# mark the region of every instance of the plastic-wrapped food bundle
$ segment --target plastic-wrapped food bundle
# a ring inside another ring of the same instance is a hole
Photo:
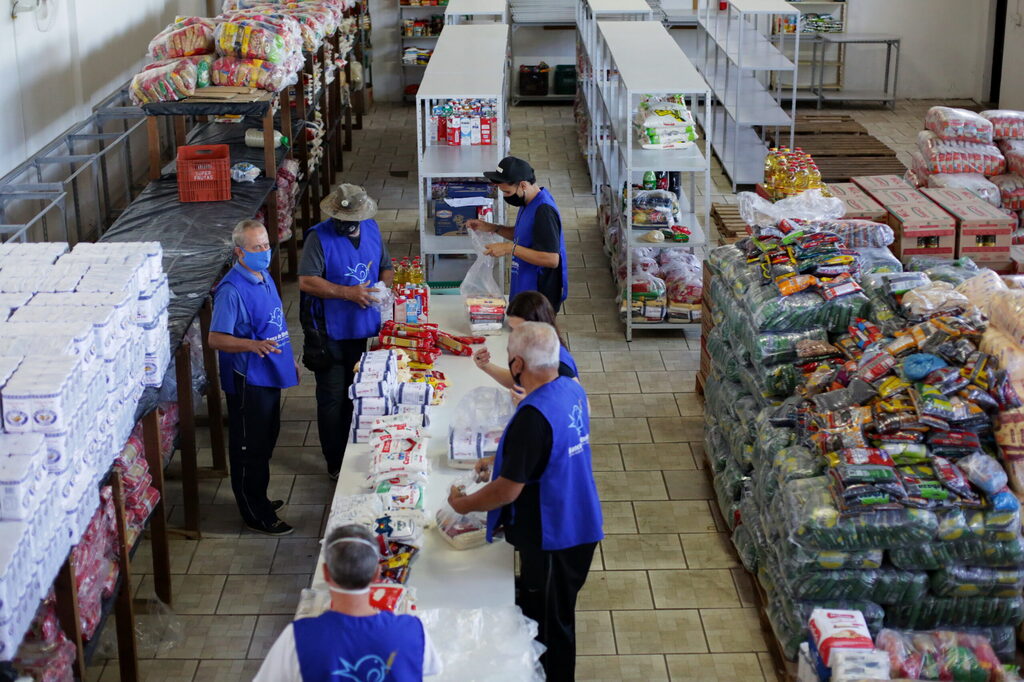
[[[889,556],[894,565],[900,568],[910,570],[935,570],[952,563],[961,563],[974,566],[1001,567],[1019,565],[1024,561],[1024,543],[1019,539],[1008,542],[988,542],[976,537],[971,537],[960,540],[910,544],[890,550]]]
[[[958,680],[984,682],[995,682],[1002,679],[1001,663],[986,638],[982,636],[950,631],[920,632],[902,632],[885,628],[876,637],[876,648],[888,654],[890,661],[890,672],[894,677],[931,680]]]
[[[183,17],[168,26],[151,40],[148,49],[149,55],[156,59],[178,58],[214,52],[214,38],[215,24],[213,20],[200,17]]]
[[[662,99],[650,98],[641,102],[634,122],[638,140],[644,149],[669,149],[690,147],[697,138],[692,116],[681,98]]]
[[[1014,139],[1024,139],[1024,112],[1011,110],[986,110],[979,114],[993,124],[993,136],[995,140]]]
[[[1019,596],[1010,598],[978,597],[952,598],[938,597],[928,594],[912,604],[892,605],[886,609],[886,622],[894,627],[907,628],[929,628],[942,626],[965,627],[1015,625],[1024,620],[1024,600]]]
[[[214,54],[204,54],[190,57],[186,57],[178,59],[167,59],[154,62],[143,67],[143,71],[162,68],[167,66],[185,62],[195,64],[197,72],[195,88],[203,88],[211,85],[210,73],[211,67],[216,57]]]
[[[172,60],[162,66],[145,70],[135,75],[130,85],[131,100],[137,105],[154,102],[171,101],[178,101],[195,93],[198,75],[197,65],[186,59]]]
[[[1007,174],[992,177],[991,182],[999,189],[1002,208],[1008,209],[1016,211],[1024,210],[1024,177],[1016,174]]]
[[[1024,345],[1024,290],[1014,290],[1013,289],[994,293],[989,304],[990,314],[993,326],[997,327],[1009,336],[1017,345]]]
[[[957,285],[957,291],[967,297],[969,301],[988,317],[989,311],[989,303],[994,292],[1006,290],[1006,286],[998,274],[986,268],[981,270],[974,276]],[[1001,368],[1007,369],[1001,358]],[[1024,373],[1020,376],[1024,379]]]
[[[274,92],[278,92],[297,81],[297,75],[285,67],[261,60],[255,59],[239,59],[231,57],[221,57],[213,63],[211,73],[211,80],[214,85],[225,86],[251,87]]]
[[[917,142],[918,148],[926,161],[928,173],[977,173],[987,176],[999,175],[1005,171],[1008,163],[995,145],[969,142],[958,142],[943,140],[930,131],[920,131]]]
[[[975,173],[940,173],[928,176],[927,187],[938,188],[962,189],[973,193],[987,202],[998,208],[1001,204],[1001,197],[1000,188],[995,184],[995,178],[988,179],[983,175]]]
[[[275,64],[283,63],[295,50],[289,49],[288,42],[280,29],[267,23],[249,20],[223,22],[217,26],[215,37],[218,54],[224,56],[245,59],[261,60]]]
[[[947,282],[956,286],[978,274],[979,269],[976,263],[968,257],[951,260],[942,258],[923,256],[913,256],[905,261],[905,269],[912,272],[922,272],[928,277],[923,281],[915,284],[915,286],[927,286],[931,280]]]
[[[925,127],[944,140],[970,142],[989,144],[993,143],[993,123],[979,114],[967,110],[940,106],[935,106],[928,111],[925,117]]]
[[[675,194],[667,190],[640,190],[634,194],[633,203],[632,221],[634,225],[653,226],[667,226],[679,223],[679,209],[678,200]]]
[[[1024,150],[1018,147],[1014,147],[1005,152],[1006,167],[1009,173],[1019,175],[1024,175]]]
[[[886,247],[893,243],[894,235],[892,228],[885,224],[867,220],[851,219],[815,221],[817,231],[831,232],[837,235],[846,247],[855,249],[869,247]]]
[[[826,302],[815,292],[803,292],[788,296],[773,295],[766,286],[745,302],[749,307],[753,323],[760,331],[783,331],[800,330],[815,327],[822,327],[830,331],[838,331],[845,330],[855,318],[863,316],[868,304],[867,299],[861,292]]]
[[[960,565],[947,565],[934,572],[931,577],[931,589],[935,595],[943,597],[968,597],[975,596],[998,597],[1016,597],[1024,587],[1024,569],[1006,569],[964,566]]]

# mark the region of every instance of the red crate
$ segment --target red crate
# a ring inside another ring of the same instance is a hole
[[[177,164],[179,195],[179,201],[187,202],[227,201],[231,199],[230,153],[227,145],[178,146]]]

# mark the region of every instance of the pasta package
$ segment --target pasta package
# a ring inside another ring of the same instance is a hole
[[[993,127],[993,136],[995,140],[1018,139],[1024,139],[1024,112],[1009,110],[988,110],[980,113],[981,116],[990,121]]]
[[[999,149],[995,145],[970,142],[943,140],[932,131],[927,130],[919,132],[917,142],[918,148],[924,159],[928,173],[977,173],[987,176],[1000,175],[1006,170],[1007,163]],[[1024,162],[1024,153],[1020,161]]]
[[[925,127],[944,140],[970,142],[985,144],[993,144],[993,125],[991,121],[976,113],[963,109],[935,106],[928,111],[925,118]]]
[[[232,57],[221,57],[213,63],[211,71],[211,81],[213,85],[224,86],[250,87],[275,92],[279,92],[296,80],[296,75],[284,67],[267,61],[256,59],[240,59]]]
[[[171,24],[153,38],[148,47],[148,54],[157,59],[166,59],[186,57],[214,52],[214,39],[215,25],[213,20],[200,17],[183,17]]]
[[[225,56],[247,59],[256,59],[278,64],[284,62],[293,51],[289,48],[282,29],[263,22],[251,20],[226,21],[218,26],[214,36],[218,53]]]
[[[196,65],[196,80],[195,89],[207,87],[211,84],[210,75],[211,67],[216,57],[213,53],[175,59],[168,59],[157,61],[145,66],[142,70],[146,71],[156,69],[182,62],[187,62]]]
[[[188,59],[176,59],[155,68],[149,68],[135,75],[130,85],[130,95],[134,104],[138,105],[155,102],[177,101],[194,94],[197,86],[198,67]]]
[[[1024,177],[1014,173],[995,176],[989,180],[999,189],[1002,207],[1014,211],[1024,210]]]

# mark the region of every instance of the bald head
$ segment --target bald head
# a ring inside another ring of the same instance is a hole
[[[508,355],[510,360],[516,357],[521,358],[526,371],[540,372],[558,369],[560,358],[559,348],[560,344],[557,332],[554,327],[549,324],[541,322],[523,322],[511,332],[508,342]]]

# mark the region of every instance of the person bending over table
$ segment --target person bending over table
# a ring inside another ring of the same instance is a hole
[[[578,370],[574,359],[566,347],[558,328],[555,311],[546,297],[536,291],[526,291],[514,296],[506,310],[506,318],[509,328],[513,330],[526,321],[547,323],[554,327],[559,338],[559,375],[578,380]],[[510,390],[517,405],[525,395],[523,388],[515,384],[510,371],[493,363],[488,348],[484,346],[474,352],[473,357],[475,364],[502,386]]]
[[[498,529],[504,529],[504,538],[519,551],[521,572],[517,603],[526,615],[539,623],[538,640],[548,648],[541,659],[549,681],[572,681],[575,669],[575,608],[578,591],[584,586],[597,543],[603,538],[601,506],[592,473],[587,397],[580,383],[559,375],[559,336],[550,324],[523,321],[510,335],[508,343],[508,365],[515,383],[527,390],[499,444],[491,482],[470,496],[453,486],[447,501],[456,512],[487,511],[487,538],[492,542]]]
[[[347,393],[354,377],[354,369],[367,345],[367,339],[378,334],[381,326],[381,312],[370,304],[375,282],[382,281],[390,288],[394,274],[389,252],[374,218],[378,206],[362,187],[343,183],[321,203],[321,211],[331,217],[307,230],[299,271],[300,317],[304,333],[303,362],[315,375],[318,431],[329,477],[337,480],[347,446],[354,405]]]
[[[277,536],[290,534],[294,529],[278,517],[277,512],[285,503],[281,500],[269,501],[270,460],[279,435],[281,390],[298,384],[299,379],[281,299],[268,271],[271,249],[266,228],[257,220],[245,220],[232,230],[236,263],[218,285],[214,294],[214,308],[208,342],[210,348],[219,351],[220,380],[227,399],[229,422],[229,459],[232,490],[243,520],[251,530]]]
[[[510,297],[514,297],[522,291],[538,290],[547,297],[556,314],[568,294],[568,276],[565,241],[558,208],[550,192],[536,184],[536,175],[529,163],[516,157],[508,156],[501,161],[496,172],[485,172],[484,176],[500,190],[506,203],[519,209],[514,227],[502,226],[477,219],[468,220],[466,224],[468,228],[484,232],[494,232],[510,241],[491,244],[486,247],[486,254],[496,257],[512,256],[510,287]]]
[[[373,608],[369,601],[370,585],[380,577],[379,552],[373,535],[359,524],[338,527],[327,536],[324,546],[324,577],[331,592],[331,608],[318,617],[299,619],[288,625],[274,643],[255,677],[253,682],[335,682],[339,680],[393,682],[417,682],[442,671],[441,662],[421,622],[415,616],[395,614]]]

